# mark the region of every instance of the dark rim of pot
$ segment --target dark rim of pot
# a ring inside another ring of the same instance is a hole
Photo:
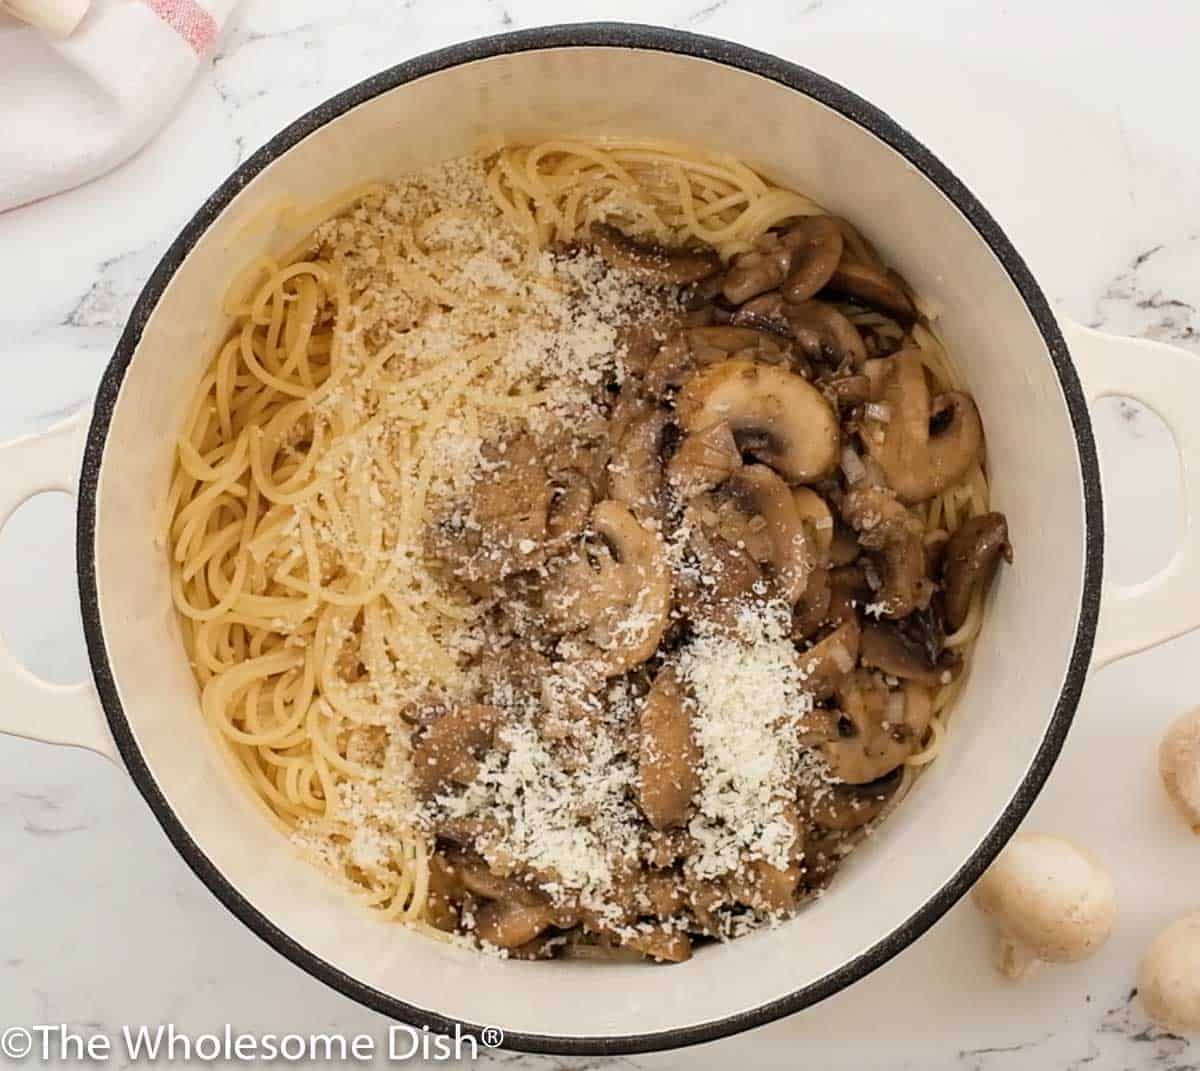
[[[659,1032],[618,1036],[557,1036],[553,1034],[505,1033],[503,1046],[520,1051],[575,1055],[632,1054],[707,1042],[770,1022],[818,1002],[858,980],[905,949],[963,896],[1014,832],[1043,785],[1063,745],[1085,682],[1099,610],[1103,541],[1101,495],[1095,446],[1084,396],[1061,333],[1041,289],[999,226],[971,193],[929,150],[888,116],[847,89],[803,67],[738,44],[666,28],[618,23],[593,23],[529,29],[465,42],[406,61],[370,78],[328,100],[288,126],[242,163],[191,218],[159,263],[141,293],[100,384],[86,446],[79,489],[77,559],[83,620],[93,674],[115,741],[130,774],[175,848],[218,899],[257,935],[305,971],[362,1004],[396,1020],[451,1034],[456,1027],[489,1041],[483,1024],[460,1023],[400,1000],[351,977],[297,943],[248,902],[194,842],[166,800],[140,752],[123,709],[106,650],[98,601],[95,552],[97,489],[107,434],[124,376],[147,323],[168,283],[203,233],[254,176],[312,132],[356,106],[407,82],[465,63],[518,52],[575,47],[612,47],[679,54],[713,61],[778,82],[824,104],[883,140],[934,183],[970,222],[1003,265],[1041,333],[1064,395],[1077,441],[1085,507],[1086,551],[1082,602],[1068,671],[1044,739],[1030,768],[988,836],[937,893],[899,927],[842,967],[782,998],[724,1018]]]

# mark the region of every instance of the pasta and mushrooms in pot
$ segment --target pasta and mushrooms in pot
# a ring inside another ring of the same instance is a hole
[[[235,323],[203,378],[184,427],[165,514],[174,592],[206,719],[234,765],[299,846],[385,916],[515,958],[598,957],[686,960],[697,941],[726,939],[785,918],[825,888],[842,861],[938,753],[949,707],[964,677],[993,570],[1011,555],[1005,516],[990,510],[981,419],[909,288],[854,226],[727,157],[652,143],[550,143],[456,161],[350,195],[291,261],[253,264],[226,302]]]

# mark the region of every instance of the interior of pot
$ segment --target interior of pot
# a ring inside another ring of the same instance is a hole
[[[350,977],[406,1003],[454,1019],[558,1038],[649,1034],[719,1020],[781,998],[834,972],[896,930],[949,881],[991,830],[1035,757],[1063,684],[1080,610],[1084,553],[1083,495],[1077,452],[1061,388],[1037,326],[1002,266],[970,223],[928,178],[877,137],[825,105],[776,81],[704,59],[647,50],[587,46],[522,52],[468,62],[395,87],[337,117],[268,164],[209,225],[172,277],[146,326],[121,387],[99,473],[95,550],[103,637],[124,712],[159,790],[201,851],[248,902],[299,944]],[[227,772],[204,727],[170,600],[166,554],[154,542],[155,514],[165,494],[179,423],[202,371],[227,328],[218,306],[229,281],[256,253],[284,248],[294,238],[269,223],[282,198],[310,206],[354,184],[503,142],[604,134],[656,136],[732,153],[853,220],[924,297],[944,310],[939,326],[985,418],[994,504],[1008,516],[1017,559],[995,586],[971,677],[955,711],[943,754],[886,826],[849,860],[826,895],[780,928],[700,950],[690,962],[668,968],[623,964],[504,962],[433,942],[370,915],[301,859]]]

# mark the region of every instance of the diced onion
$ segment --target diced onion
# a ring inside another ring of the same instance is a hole
[[[890,422],[891,416],[891,407],[886,403],[877,403],[874,402],[866,404],[864,408],[865,415],[869,418],[873,419],[882,423],[886,423]]]
[[[839,671],[843,673],[847,673],[853,668],[854,660],[849,652],[841,643],[833,644],[830,650],[830,655],[831,659]]]
[[[845,446],[842,451],[841,466],[843,472],[849,485],[854,486],[862,482],[866,475],[866,469],[858,453],[850,446]]]

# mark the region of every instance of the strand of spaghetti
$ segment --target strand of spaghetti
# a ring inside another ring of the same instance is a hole
[[[529,150],[528,159],[535,162],[552,153],[561,153],[573,155],[590,161],[610,174],[627,187],[635,187],[637,183],[627,170],[620,165],[613,152],[583,143],[563,140],[544,142]]]
[[[276,784],[264,772],[262,766],[262,750],[256,748],[252,749],[242,748],[243,757],[238,759],[250,778],[253,785],[265,799],[269,806],[279,815],[288,814],[294,819],[306,817],[312,813],[280,791]]]
[[[254,353],[252,343],[254,327],[253,323],[248,321],[243,327],[239,342],[239,351],[243,363],[263,384],[291,397],[304,398],[308,393],[308,389],[302,384],[295,384],[272,374],[260,363]]]
[[[931,735],[929,742],[922,750],[904,760],[908,766],[918,767],[926,765],[934,760],[940,753],[945,732],[941,719],[936,716],[931,718],[929,727]]]
[[[321,739],[319,727],[319,709],[317,703],[309,707],[307,727],[311,758],[316,777],[320,784],[321,796],[325,803],[326,814],[338,811],[338,798],[333,775],[325,755],[320,747]]]
[[[244,498],[247,489],[237,482],[247,467],[248,445],[244,436],[240,436],[228,461],[222,465],[220,475],[178,511],[171,528],[171,535],[176,540],[175,555],[176,561],[181,561],[188,556],[191,543],[198,533],[197,522],[202,522],[218,498],[226,494],[234,494]]]
[[[690,156],[682,157],[659,151],[637,150],[616,150],[611,153],[613,161],[649,164],[656,164],[669,168],[679,168],[705,175],[724,182],[733,187],[744,187],[745,183],[730,170],[718,164]],[[766,192],[764,190],[752,192]]]
[[[203,711],[214,725],[223,717],[234,695],[253,680],[283,673],[298,666],[303,660],[301,652],[284,650],[249,660],[231,668],[211,680],[202,692],[201,702]]]
[[[375,780],[380,775],[379,771],[359,763],[352,762],[341,755],[335,745],[328,740],[320,726],[320,717],[316,712],[316,703],[310,710],[308,721],[308,735],[314,745],[314,754],[319,754],[327,767],[340,772],[349,777],[366,781]]]

